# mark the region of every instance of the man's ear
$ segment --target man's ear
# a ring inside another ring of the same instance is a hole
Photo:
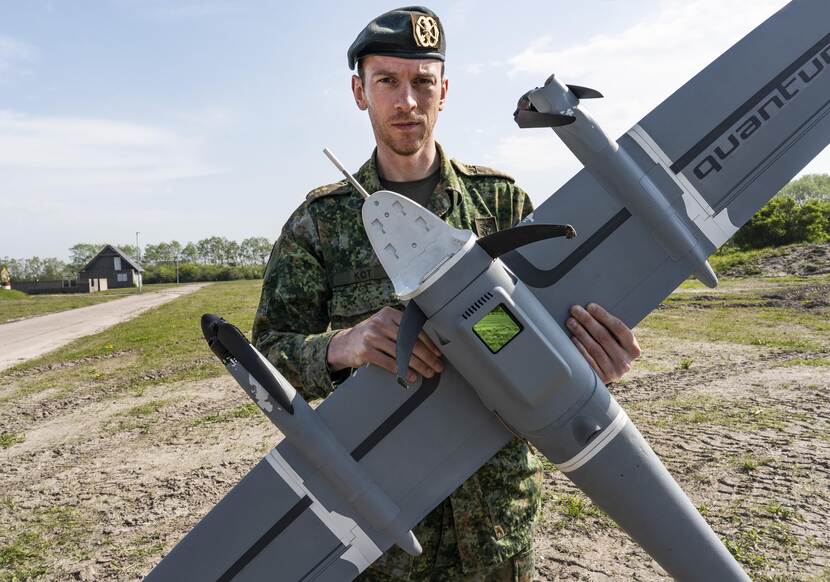
[[[353,75],[351,79],[351,86],[356,104],[360,110],[366,110],[368,107],[365,96],[363,82],[358,75]]]
[[[438,106],[439,111],[442,111],[444,107],[447,94],[448,90],[448,80],[445,76],[441,82],[441,90],[439,102],[439,108]]]

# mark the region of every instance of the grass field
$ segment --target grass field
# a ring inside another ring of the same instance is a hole
[[[59,385],[59,392],[73,394],[83,391],[114,393],[125,391],[138,395],[148,386],[182,380],[194,380],[223,374],[225,370],[206,348],[200,327],[200,318],[203,313],[213,311],[238,326],[246,333],[250,332],[261,283],[257,281],[244,281],[210,285],[189,297],[161,306],[129,322],[78,340],[45,356],[31,360],[10,370],[10,381],[0,380],[0,400],[13,399]],[[5,388],[11,383],[16,387],[7,394]],[[100,364],[103,359],[107,362],[106,367]]]
[[[28,295],[14,290],[0,290],[0,324],[25,318],[72,309],[114,300],[137,293],[139,293],[136,287],[114,289],[93,293]],[[175,286],[174,284],[158,284],[154,285],[145,285],[143,289],[145,293],[159,290],[165,288]]]
[[[279,437],[277,432],[234,383],[201,339],[199,317],[205,312],[216,312],[249,333],[261,286],[258,281],[216,283],[99,334],[78,340],[58,351],[6,371],[0,383],[0,580],[131,580],[140,578],[246,473]],[[714,291],[688,281],[636,329],[644,353],[632,373],[611,389],[699,509],[756,581],[830,580],[830,464],[830,276],[727,279]],[[536,533],[537,579],[607,579],[668,580],[658,566],[554,467],[548,463],[543,485],[543,516]]]

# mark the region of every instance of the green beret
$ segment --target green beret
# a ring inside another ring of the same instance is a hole
[[[354,69],[359,59],[369,55],[381,55],[415,59],[428,58],[444,61],[446,48],[444,33],[441,23],[435,13],[424,7],[415,6],[396,9],[385,13],[372,20],[358,35],[347,52],[349,68]]]

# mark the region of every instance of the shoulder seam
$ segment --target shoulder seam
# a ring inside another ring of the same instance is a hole
[[[454,167],[462,174],[467,177],[476,178],[498,178],[505,179],[511,182],[515,182],[515,179],[511,176],[507,174],[486,166],[468,164],[464,164],[454,159],[451,161]]]
[[[346,180],[341,180],[341,181],[318,187],[309,192],[306,196],[306,201],[309,202],[328,196],[335,195],[342,195],[350,193],[351,189]]]

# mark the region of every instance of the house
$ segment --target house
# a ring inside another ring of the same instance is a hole
[[[89,261],[79,273],[79,280],[84,282],[95,279],[106,279],[105,285],[101,285],[102,289],[136,286],[140,284],[142,269],[140,265],[118,248],[112,245],[105,245],[103,249]]]

